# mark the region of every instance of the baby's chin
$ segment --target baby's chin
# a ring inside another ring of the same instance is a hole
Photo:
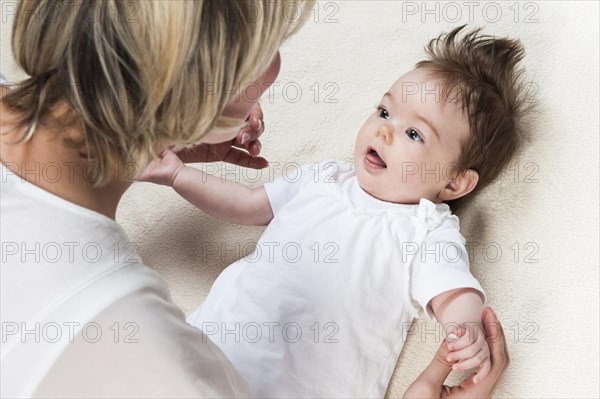
[[[356,171],[356,175],[357,181],[362,190],[364,191],[372,197],[381,201],[390,202],[396,202],[389,200],[390,196],[386,195],[376,183],[366,170],[357,168]]]
[[[405,197],[406,192],[410,190],[408,187],[404,188],[399,184],[394,187],[394,190],[386,190],[381,181],[377,181],[376,177],[372,175],[355,161],[356,175],[357,181],[362,190],[364,191],[372,197],[381,201],[399,204],[418,204],[421,199]]]
[[[390,195],[375,188],[364,187],[364,186],[360,184],[360,181],[359,184],[364,191],[368,194],[374,198],[384,202],[386,202],[398,204],[402,204],[406,203],[396,196],[392,195]]]

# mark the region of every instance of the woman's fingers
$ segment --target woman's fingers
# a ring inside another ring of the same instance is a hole
[[[261,157],[256,157],[251,155],[246,152],[236,148],[232,147],[228,153],[223,160],[225,162],[235,164],[244,167],[255,169],[262,169],[268,166],[268,161]]]
[[[211,157],[212,154],[210,149],[214,147],[210,145],[201,144],[192,148],[181,150],[177,154],[184,163],[212,162],[217,161],[216,156]]]
[[[452,370],[451,363],[446,360],[448,353],[447,342],[444,340],[438,349],[432,361],[422,373],[419,377],[420,380],[432,387],[439,387],[440,391],[444,382],[451,371]]]
[[[244,126],[238,133],[238,134],[235,139],[234,144],[236,146],[241,148],[245,148],[244,146],[249,144],[252,140],[251,136],[252,130],[249,126]]]
[[[264,131],[264,125],[261,119],[259,119],[258,126],[259,126],[257,131],[250,126],[246,126],[240,130],[234,142],[234,145],[239,148],[243,148],[247,150],[252,153],[253,149],[256,145],[260,136]]]
[[[508,351],[504,334],[502,327],[495,314],[491,308],[487,307],[484,310],[484,316],[483,320],[487,335],[487,340],[490,350],[490,354],[492,361],[491,371],[500,374],[503,372],[508,365],[509,361]]]
[[[258,110],[260,111],[253,113],[251,113],[249,123],[251,128],[256,132],[264,132],[264,117],[261,109]]]
[[[264,115],[260,103],[257,103],[252,110],[249,116],[249,124],[252,129],[256,132],[261,132],[261,135],[264,130]]]
[[[248,148],[248,152],[253,156],[258,156],[260,153],[262,146],[261,148],[261,144],[259,140],[257,140],[252,142],[251,142]]]
[[[487,376],[477,382],[477,386],[490,394],[486,397],[491,397],[502,375],[508,366],[509,360],[507,347],[504,332],[494,312],[490,307],[484,308],[482,317],[487,336],[487,340],[490,350],[490,369]],[[478,374],[474,374],[467,379],[472,381]]]
[[[239,131],[235,141],[236,146],[248,149],[249,144],[257,140],[264,132],[265,128],[263,112],[259,103],[257,103],[252,110],[246,120],[248,124],[243,128]]]
[[[491,363],[489,359],[487,359],[480,365],[480,368],[477,372],[474,378],[474,383],[477,383],[485,378],[489,373],[491,367]]]
[[[233,146],[247,150],[251,155],[256,156],[260,153],[261,147],[260,141],[256,137],[261,134],[252,134],[249,127],[244,127],[240,132],[234,141]]]

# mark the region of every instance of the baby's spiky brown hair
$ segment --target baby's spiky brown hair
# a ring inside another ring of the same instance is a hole
[[[415,68],[426,68],[445,83],[442,92],[442,97],[447,101],[459,101],[468,118],[470,131],[469,137],[462,145],[462,151],[457,162],[459,173],[471,169],[475,170],[480,177],[475,189],[465,196],[448,202],[454,212],[464,207],[474,196],[497,178],[519,150],[526,139],[523,126],[523,117],[533,105],[527,95],[527,85],[522,81],[524,70],[517,66],[524,57],[524,47],[518,39],[502,38],[480,34],[481,28],[475,29],[459,38],[458,34],[467,26],[463,25],[430,41],[426,48],[428,59],[417,63]]]

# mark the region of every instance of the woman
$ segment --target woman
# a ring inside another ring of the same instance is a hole
[[[2,396],[109,397],[249,396],[248,387],[229,362],[201,331],[186,324],[182,311],[172,304],[166,285],[158,275],[143,264],[122,228],[114,220],[118,201],[142,167],[165,148],[194,148],[181,154],[186,161],[225,161],[256,168],[264,167],[258,138],[265,128],[257,96],[244,93],[245,88],[266,90],[279,73],[281,43],[303,25],[312,2],[299,0],[211,1],[105,1],[66,2],[42,0],[19,2],[13,30],[12,45],[17,64],[31,77],[17,85],[2,87],[1,119],[2,225]]]

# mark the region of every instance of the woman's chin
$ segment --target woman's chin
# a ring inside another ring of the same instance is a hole
[[[232,140],[236,137],[239,130],[239,127],[230,131],[212,131],[203,136],[198,142],[198,144],[218,144]]]

